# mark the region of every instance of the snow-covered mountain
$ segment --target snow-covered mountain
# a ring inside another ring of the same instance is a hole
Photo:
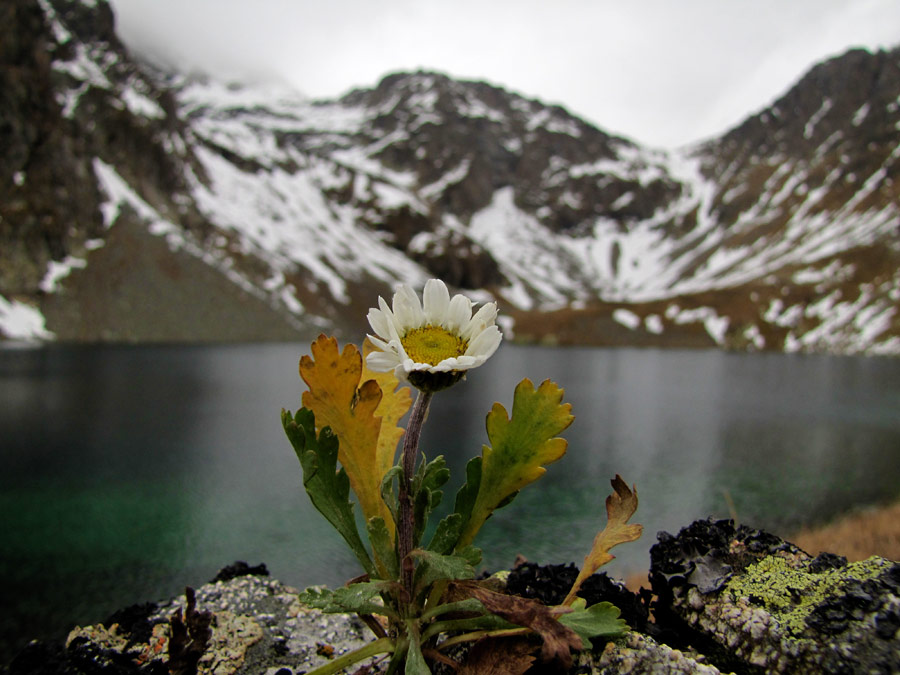
[[[281,87],[236,85],[156,69],[133,58],[116,38],[112,13],[105,0],[9,0],[0,11],[0,141],[6,149],[0,162],[0,330],[13,337],[133,340],[289,338],[328,329],[356,338],[363,329],[366,309],[401,281],[418,285],[435,275],[484,299],[497,297],[519,338],[565,343],[665,345],[900,354],[900,52],[853,51],[815,67],[778,101],[720,138],[677,151],[661,151],[605,132],[557,108],[484,83],[460,81],[433,72],[399,73],[332,101],[314,101]]]

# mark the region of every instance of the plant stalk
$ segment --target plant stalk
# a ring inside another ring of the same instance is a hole
[[[392,653],[396,647],[390,638],[385,637],[370,643],[356,650],[347,653],[322,666],[310,671],[308,675],[332,675],[338,673],[357,662],[381,653]]]
[[[401,584],[411,601],[413,594],[413,560],[409,555],[413,548],[414,522],[414,510],[411,492],[416,459],[418,455],[418,446],[422,428],[433,393],[419,390],[418,394],[411,413],[405,436],[401,460],[403,474],[399,482],[398,509],[398,551],[401,570]]]

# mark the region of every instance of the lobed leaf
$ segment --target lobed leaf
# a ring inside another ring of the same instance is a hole
[[[414,505],[414,521],[413,546],[418,546],[420,542],[431,513],[441,503],[443,492],[439,489],[449,480],[450,472],[442,455],[434,460],[426,463],[424,455],[412,482],[412,493]]]
[[[470,513],[457,546],[469,544],[492,512],[512,499],[517,491],[541,477],[546,471],[543,465],[556,461],[566,452],[567,442],[556,436],[568,427],[573,419],[570,404],[560,404],[564,391],[548,379],[536,390],[530,380],[525,379],[516,387],[511,418],[501,404],[495,403],[487,418],[487,431],[491,446],[483,446],[477,495],[472,504],[471,497],[475,491],[472,486],[465,485],[457,496],[457,505]],[[467,471],[477,472],[477,467],[470,462]]]
[[[314,412],[319,428],[330,427],[339,440],[339,459],[358,498],[365,520],[378,516],[383,518],[392,533],[394,518],[381,496],[381,480],[394,464],[397,443],[404,432],[395,425],[410,407],[409,389],[396,391],[397,381],[392,374],[378,374],[366,370],[359,350],[353,345],[346,345],[340,353],[336,339],[321,335],[311,346],[312,356],[305,355],[300,359],[299,372],[309,389],[302,396],[302,404]]]
[[[430,551],[440,554],[448,554],[452,552],[456,545],[464,523],[463,517],[458,513],[452,513],[441,520],[438,524],[430,542],[426,548]]]
[[[316,437],[316,421],[313,412],[303,407],[294,415],[282,409],[282,422],[286,433],[300,461],[303,472],[303,483],[313,505],[343,537],[368,574],[375,576],[375,569],[357,529],[352,504],[349,500],[350,483],[344,469],[336,470],[340,443],[327,426]]]
[[[480,560],[480,550],[468,546],[460,555],[442,555],[423,549],[415,549],[410,552],[411,556],[419,560],[415,574],[416,595],[428,589],[435,582],[441,580],[466,580],[475,578],[475,570],[473,566]]]
[[[332,590],[326,588],[314,587],[308,588],[297,596],[302,603],[327,613],[341,613],[378,614],[396,618],[394,611],[384,606],[380,595],[391,588],[393,582],[378,581],[358,583]]]
[[[623,634],[629,630],[626,622],[620,618],[620,610],[609,602],[601,602],[588,607],[582,598],[578,598],[572,605],[573,611],[560,616],[559,621],[575,631],[582,638],[585,650],[591,648],[590,639],[601,636],[613,638]]]
[[[643,528],[641,524],[631,524],[627,522],[636,511],[638,504],[636,488],[630,489],[618,473],[611,482],[614,492],[606,498],[607,524],[603,530],[596,535],[591,550],[585,558],[582,568],[563,604],[571,605],[583,582],[605,564],[615,557],[608,550],[619,544],[637,540],[641,536]]]

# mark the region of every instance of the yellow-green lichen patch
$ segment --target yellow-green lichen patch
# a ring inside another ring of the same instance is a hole
[[[874,557],[839,568],[815,573],[808,571],[807,565],[796,567],[783,557],[771,555],[748,567],[743,575],[735,577],[728,581],[723,592],[734,602],[741,598],[746,598],[753,604],[765,608],[790,637],[799,637],[806,627],[806,619],[812,610],[826,600],[841,595],[843,586],[854,581],[862,581],[876,577],[891,566],[892,562],[880,557]]]

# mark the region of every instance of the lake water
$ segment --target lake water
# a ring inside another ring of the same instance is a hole
[[[0,644],[3,660],[28,637],[59,636],[72,624],[94,622],[131,603],[165,598],[210,580],[221,567],[236,560],[265,562],[274,576],[293,585],[338,584],[360,573],[355,559],[310,504],[302,487],[300,466],[280,426],[280,408],[297,409],[303,386],[296,369],[305,344],[218,346],[0,348],[0,592],[3,598]],[[443,505],[447,508],[462,481],[464,464],[486,441],[484,418],[494,400],[510,407],[514,387],[521,378],[552,379],[564,387],[577,419],[565,434],[569,453],[488,522],[478,537],[488,570],[510,566],[517,553],[540,563],[581,562],[597,530],[605,524],[604,501],[615,473],[637,486],[641,504],[633,520],[646,526],[642,540],[618,547],[609,571],[619,574],[648,568],[648,551],[660,530],[675,531],[697,518],[730,516],[729,499],[742,522],[784,534],[803,524],[822,521],[853,506],[890,499],[900,494],[900,360],[701,351],[554,349],[504,344],[494,358],[459,385],[435,397],[421,447],[430,458],[444,453],[453,472]]]

